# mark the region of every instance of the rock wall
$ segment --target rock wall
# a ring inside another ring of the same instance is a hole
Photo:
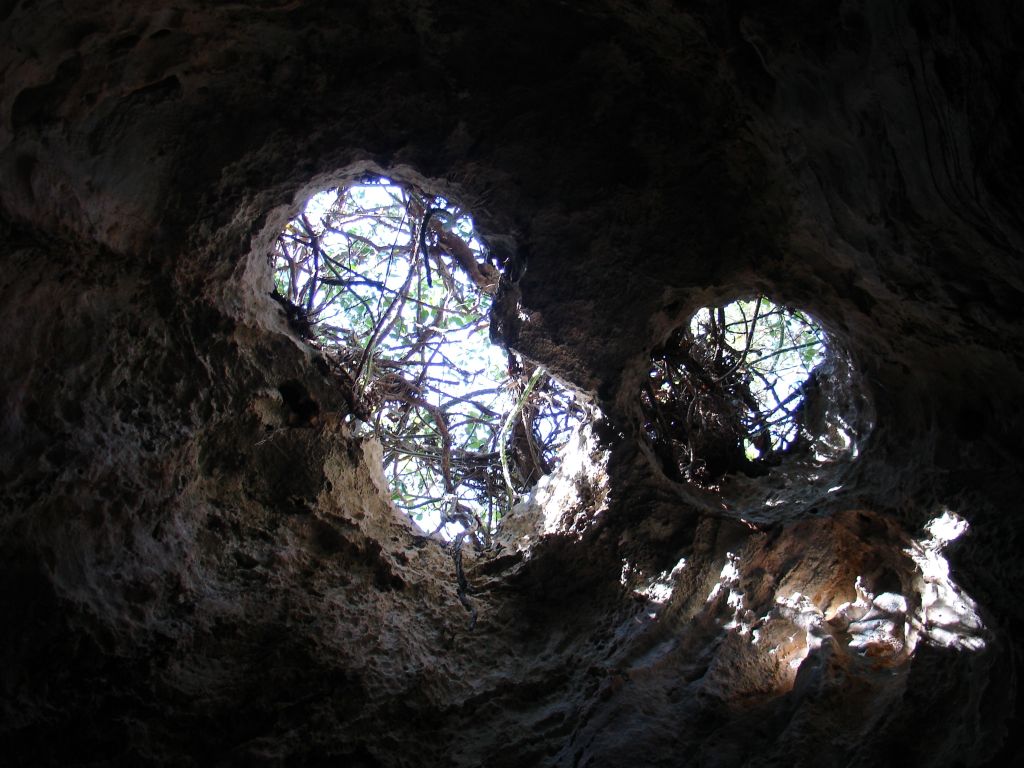
[[[1022,343],[1022,62],[1018,3],[792,2],[770,9],[747,3],[515,3],[265,0],[242,4],[0,2],[0,227],[2,231],[0,513],[0,761],[13,765],[239,765],[466,766],[1011,765],[1020,754],[1017,685],[1024,559],[1020,554]],[[494,326],[504,341],[588,393],[607,416],[576,460],[517,511],[498,552],[465,556],[476,627],[458,602],[452,557],[389,506],[373,444],[353,434],[343,418],[351,409],[315,351],[295,338],[269,292],[269,243],[311,191],[370,172],[424,185],[468,206],[489,246],[510,261]],[[643,442],[638,392],[654,347],[701,305],[758,291],[811,312],[851,353],[875,423],[857,459],[817,474],[793,468],[764,479],[733,478],[708,491],[666,479]],[[971,527],[948,547],[928,524],[952,511]]]

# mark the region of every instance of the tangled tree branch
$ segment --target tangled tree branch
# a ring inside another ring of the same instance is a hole
[[[350,388],[353,413],[368,414],[384,450],[385,469],[392,477],[395,501],[416,516],[432,511],[442,523],[457,521],[486,540],[518,491],[536,479],[538,467],[548,466],[580,412],[570,395],[537,370],[527,378],[518,359],[509,352],[505,366],[486,356],[487,312],[500,275],[483,254],[468,219],[441,198],[382,182],[341,189],[302,212],[281,234],[272,258],[281,303],[320,345],[337,376]]]
[[[797,446],[799,438],[809,433],[800,413],[808,382],[827,355],[822,331],[803,315],[759,297],[754,302],[738,302],[699,311],[689,326],[679,329],[656,352],[648,380],[640,396],[647,419],[647,431],[662,462],[674,477],[711,485],[726,473],[738,471],[757,475]]]

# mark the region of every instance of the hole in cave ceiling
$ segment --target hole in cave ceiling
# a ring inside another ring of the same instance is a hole
[[[656,349],[640,396],[645,432],[669,477],[711,487],[727,474],[763,475],[775,466],[798,457],[815,466],[856,457],[860,429],[857,401],[850,359],[818,323],[806,313],[759,297],[701,308]]]
[[[504,267],[477,236],[470,213],[449,200],[385,178],[373,177],[314,195],[279,234],[272,258],[275,297],[285,306],[293,327],[319,347],[345,387],[363,428],[380,441],[393,502],[424,530],[451,539],[466,531],[485,545],[513,504],[559,463],[560,453],[574,431],[587,419],[588,407],[549,373],[490,341],[490,307]]]

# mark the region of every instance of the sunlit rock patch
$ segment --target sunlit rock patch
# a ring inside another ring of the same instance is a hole
[[[730,690],[781,694],[791,690],[808,659],[835,657],[844,669],[864,666],[863,675],[877,670],[904,668],[922,644],[969,653],[985,649],[987,634],[973,601],[951,580],[942,549],[967,530],[966,522],[947,510],[930,522],[922,538],[903,536],[882,519],[864,512],[847,512],[832,520],[806,521],[772,536],[762,534],[737,551],[724,551],[717,559],[696,565],[684,556],[671,568],[645,578],[628,560],[623,562],[620,582],[642,600],[647,621],[676,620],[681,611],[706,632],[715,627],[738,670],[728,674]],[[681,627],[682,638],[693,631]]]
[[[610,451],[601,445],[589,424],[597,415],[596,409],[589,408],[590,419],[576,428],[563,448],[560,462],[553,472],[541,478],[535,487],[523,501],[513,508],[505,524],[502,539],[518,547],[524,547],[541,536],[558,533],[578,539],[597,522],[608,504],[609,482],[607,466]]]

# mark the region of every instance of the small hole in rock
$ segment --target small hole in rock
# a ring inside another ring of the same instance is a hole
[[[816,465],[856,455],[858,426],[857,401],[849,358],[814,319],[802,311],[777,304],[763,296],[699,309],[687,324],[677,329],[655,352],[641,395],[645,432],[666,471],[673,478],[711,487],[730,472],[756,476],[796,456]]]
[[[278,388],[284,404],[289,412],[290,421],[292,426],[307,426],[319,413],[320,409],[318,404],[310,396],[304,385],[297,381],[291,380],[282,383]]]

